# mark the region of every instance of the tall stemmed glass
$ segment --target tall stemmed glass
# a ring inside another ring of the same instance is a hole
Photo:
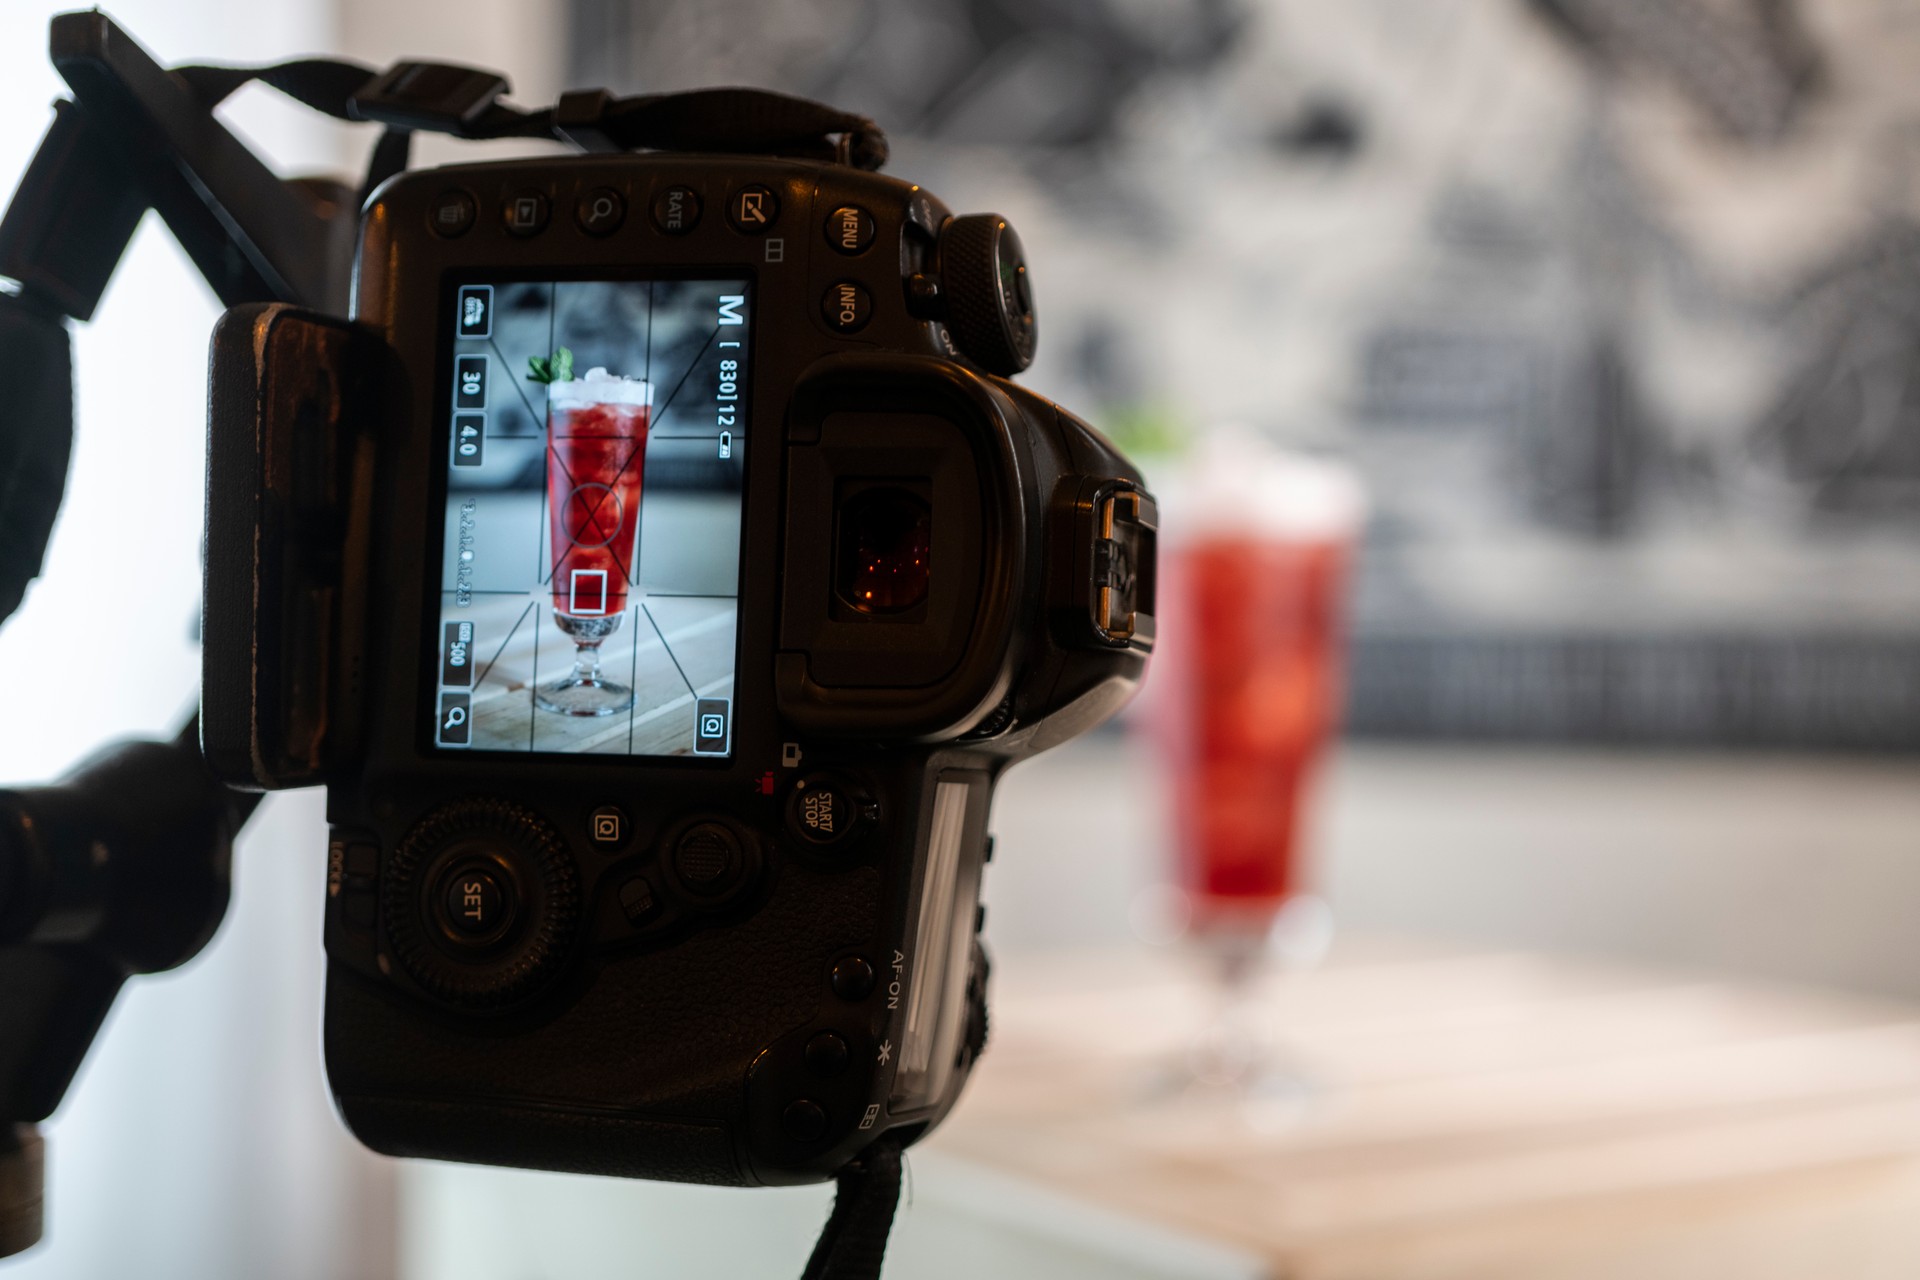
[[[1268,1032],[1271,1011],[1259,1001],[1258,982],[1275,961],[1292,968],[1315,962],[1330,940],[1331,914],[1306,883],[1303,827],[1317,766],[1338,719],[1346,580],[1364,509],[1359,483],[1344,466],[1283,452],[1244,432],[1223,432],[1204,446],[1195,473],[1163,508],[1162,628],[1154,659],[1154,733],[1172,778],[1176,878],[1187,910],[1187,934],[1210,963],[1217,998],[1206,1029],[1174,1074],[1177,1083],[1227,1087],[1251,1095],[1299,1091],[1304,1081],[1284,1067]]]
[[[548,712],[593,718],[623,712],[633,706],[633,689],[602,675],[600,646],[620,628],[637,574],[638,537],[646,448],[653,389],[648,381],[611,375],[603,368],[593,368],[581,379],[571,378],[571,352],[562,347],[549,362],[535,358],[530,378],[548,383],[546,472],[551,558],[551,598],[555,623],[577,646],[571,673],[535,691],[535,705]]]

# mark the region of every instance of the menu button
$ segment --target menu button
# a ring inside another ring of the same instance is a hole
[[[826,240],[830,247],[843,254],[856,255],[864,252],[872,244],[875,234],[875,221],[863,207],[847,205],[835,209],[829,216],[825,226]]]

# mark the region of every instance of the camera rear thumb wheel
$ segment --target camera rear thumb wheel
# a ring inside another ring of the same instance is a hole
[[[517,1004],[546,986],[564,961],[579,926],[580,896],[577,868],[560,835],[533,811],[503,799],[477,798],[445,804],[417,824],[399,843],[382,883],[382,909],[393,954],[406,974],[435,999],[462,1008],[485,1011]]]
[[[1005,219],[993,213],[952,217],[943,227],[939,239],[940,270],[950,332],[962,351],[975,363],[992,374],[1011,376],[1025,370],[1034,360],[1037,324],[1026,256],[1018,235]]]

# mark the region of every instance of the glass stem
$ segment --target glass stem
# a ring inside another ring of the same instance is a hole
[[[1194,1048],[1192,1066],[1195,1077],[1208,1084],[1236,1088],[1247,1086],[1261,1070],[1266,1052],[1258,984],[1266,951],[1264,931],[1228,930],[1212,938],[1210,950],[1215,970],[1215,1005],[1212,1018]]]
[[[581,643],[577,645],[576,657],[572,679],[577,682],[587,684],[597,684],[600,679],[600,646],[597,642],[591,644]]]

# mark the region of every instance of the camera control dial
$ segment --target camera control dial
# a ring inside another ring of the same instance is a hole
[[[579,914],[578,872],[559,833],[532,811],[504,799],[476,798],[444,804],[418,823],[398,844],[382,882],[383,911],[390,948],[406,973],[436,1000],[475,1010],[510,1006],[543,987],[563,959],[576,931]]]
[[[1011,225],[997,214],[957,216],[947,221],[939,236],[940,275],[949,329],[964,355],[991,373],[1009,377],[1024,370],[1034,361],[1037,327],[1031,283],[1023,245]]]

